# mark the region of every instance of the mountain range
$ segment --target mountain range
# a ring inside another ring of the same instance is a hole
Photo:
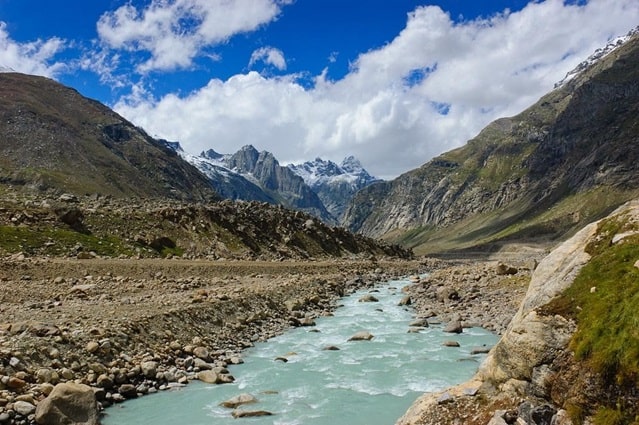
[[[332,224],[338,224],[351,199],[357,191],[379,180],[369,174],[355,157],[349,156],[339,165],[331,161],[319,158],[299,164],[280,165],[272,153],[255,149],[252,145],[246,145],[233,154],[221,154],[211,149],[202,152],[198,156],[186,153],[178,142],[163,141],[166,145],[180,154],[185,160],[193,165],[209,178],[213,187],[220,196],[227,199],[267,202],[306,212]]]
[[[477,250],[483,252],[513,241],[552,241],[564,238],[586,223],[603,216],[622,203],[639,195],[639,146],[639,35],[635,31],[596,52],[535,104],[516,116],[497,119],[462,147],[443,154],[393,180],[381,182],[368,174],[354,157],[347,157],[341,164],[319,159],[301,164],[282,166],[272,154],[247,145],[232,154],[220,154],[211,149],[197,156],[184,153],[178,143],[154,139],[105,106],[51,80],[14,73],[0,73],[0,184],[43,192],[108,195],[116,197],[172,198],[196,202],[222,198],[265,202],[309,213],[330,224],[339,224],[360,234],[399,243],[421,253]]]

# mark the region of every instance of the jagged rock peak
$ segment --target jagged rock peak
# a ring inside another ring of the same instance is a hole
[[[201,152],[200,157],[213,160],[218,160],[224,157],[224,155],[219,153],[212,149],[207,149],[209,150],[203,151]]]
[[[358,173],[358,174],[363,172],[369,174],[364,169],[360,161],[356,158],[351,155],[344,158],[340,166],[343,170],[350,173]]]
[[[169,141],[164,139],[158,139],[159,142],[168,148],[178,153],[180,153],[184,152],[183,148],[182,148],[180,143],[178,142]]]
[[[358,180],[360,185],[366,185],[379,179],[370,175],[363,167],[359,160],[352,155],[345,158],[339,165],[332,161],[319,158],[319,157],[312,161],[308,161],[301,164],[290,164],[289,166],[293,171],[304,179],[309,186],[314,187],[325,183],[336,178],[341,180],[345,179],[350,180]]]

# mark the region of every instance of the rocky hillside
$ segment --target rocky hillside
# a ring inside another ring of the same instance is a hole
[[[308,161],[301,164],[291,164],[287,167],[304,179],[306,183],[318,196],[330,214],[340,222],[349,203],[357,191],[379,180],[369,174],[355,157],[349,156],[344,159],[340,165],[328,160],[317,158],[313,161]]]
[[[100,103],[83,97],[76,91],[45,78],[14,73],[0,73],[0,188],[5,185],[42,192],[110,195],[121,198],[131,196],[193,200],[207,200],[216,197],[207,179],[174,152]]]
[[[342,228],[334,228],[309,215],[269,204],[256,202],[225,201],[210,203],[186,203],[174,201],[131,198],[123,200],[95,196],[78,198],[67,193],[58,198],[29,197],[7,190],[0,199],[0,255],[41,255],[88,258],[97,257],[175,257],[217,259],[285,259],[395,257],[407,258],[411,253],[399,247],[354,234]]]
[[[545,240],[561,237],[604,215],[639,192],[639,34],[634,34],[622,45],[595,60],[586,63],[568,79],[534,105],[517,116],[496,120],[461,148],[446,153],[392,181],[373,184],[358,193],[347,210],[344,222],[349,229],[371,236],[382,236],[415,247],[417,253],[466,249],[511,240]]]
[[[594,424],[599,425],[636,424],[639,416],[639,397],[637,390],[639,375],[639,345],[636,304],[639,298],[639,200],[628,203],[603,220],[586,226],[543,259],[534,272],[526,295],[500,341],[493,349],[472,380],[442,393],[425,395],[398,421],[398,425],[492,424],[497,425],[517,423],[530,424]]]

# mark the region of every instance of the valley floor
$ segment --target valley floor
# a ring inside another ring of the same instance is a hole
[[[207,261],[175,259],[58,259],[13,257],[4,258],[0,270],[0,414],[11,423],[33,423],[33,414],[22,415],[14,410],[18,400],[35,406],[48,394],[55,383],[74,380],[99,388],[97,396],[105,406],[154,388],[162,389],[193,379],[197,371],[212,368],[222,375],[224,366],[239,361],[243,349],[280,333],[290,326],[310,325],[314,317],[330,313],[340,295],[397,277],[429,272],[429,277],[412,286],[409,292],[417,316],[435,316],[442,321],[460,319],[465,326],[480,325],[499,333],[504,330],[527,288],[531,262],[511,261],[507,272],[495,261],[448,261],[429,259],[406,261]],[[140,366],[151,362],[156,366],[158,373],[151,375]]]

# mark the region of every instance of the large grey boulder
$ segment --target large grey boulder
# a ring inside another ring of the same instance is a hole
[[[55,386],[50,395],[38,404],[35,414],[35,419],[38,424],[47,425],[53,424],[58,425],[99,425],[99,411],[94,391],[87,385],[72,383],[62,383]]]

